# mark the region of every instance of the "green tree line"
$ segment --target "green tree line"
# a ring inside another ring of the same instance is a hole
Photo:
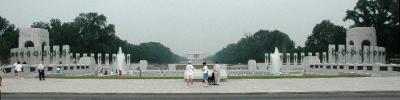
[[[122,51],[127,54],[131,54],[131,62],[137,62],[140,60],[147,60],[151,63],[170,63],[177,62],[183,58],[175,54],[167,47],[159,43],[154,42],[142,43],[137,45],[129,43],[125,40],[120,39],[119,37],[115,35],[115,25],[107,23],[107,18],[102,14],[94,13],[90,13],[82,13],[78,16],[71,22],[63,22],[58,19],[52,19],[48,22],[39,21],[35,22],[30,26],[33,28],[43,28],[49,30],[50,45],[70,45],[71,52],[78,53],[117,53],[119,47],[122,47]],[[11,45],[4,49],[8,51],[8,53],[5,53],[3,59],[8,58],[10,48],[16,47],[15,45]],[[14,41],[6,40],[12,44],[18,44],[18,41]],[[8,37],[12,40],[17,40],[18,35],[12,37]],[[15,28],[14,25],[8,23],[10,28]],[[16,31],[12,33],[18,34],[18,32]]]

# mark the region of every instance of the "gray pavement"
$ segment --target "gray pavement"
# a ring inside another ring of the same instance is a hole
[[[187,87],[183,80],[171,79],[158,80],[156,79],[132,80],[117,80],[111,79],[107,80],[103,79],[51,79],[49,78],[45,81],[40,81],[37,79],[4,79],[3,81],[5,85],[0,87],[2,93],[123,93],[146,94],[182,94],[187,93],[191,94],[206,93],[282,93],[280,92],[291,93],[316,92],[345,92],[343,91],[352,92],[375,91],[400,91],[400,77],[360,77],[358,78],[323,78],[301,79],[252,79],[230,80],[223,82],[218,86],[203,87],[200,82],[195,82],[192,88]]]
[[[2,96],[2,99],[7,100],[398,100],[400,97],[400,92],[371,92],[353,93],[341,92],[339,93],[303,93],[299,94],[295,93],[281,93],[259,94],[150,94],[91,94],[75,94],[65,93],[61,94],[55,93],[49,93],[41,94],[43,93],[11,94],[6,94]]]

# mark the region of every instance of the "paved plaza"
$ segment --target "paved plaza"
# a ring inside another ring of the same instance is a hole
[[[192,88],[187,87],[183,80],[175,79],[119,79],[53,79],[49,78],[45,81],[40,81],[37,79],[24,79],[20,80],[16,79],[3,79],[5,86],[1,86],[1,93],[45,93],[49,92],[56,93],[135,93],[142,94],[151,93],[149,94],[158,93],[175,93],[179,94],[184,93],[258,93],[273,93],[294,92],[298,93],[307,92],[345,92],[388,91],[400,91],[400,77],[359,77],[357,78],[323,78],[301,79],[245,79],[229,80],[218,86],[203,87],[200,82],[195,82]]]

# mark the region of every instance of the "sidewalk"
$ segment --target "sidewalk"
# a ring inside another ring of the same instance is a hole
[[[400,77],[361,77],[359,78],[323,78],[301,79],[254,79],[230,80],[223,82],[218,86],[203,87],[201,82],[195,82],[192,88],[187,87],[183,80],[172,80],[168,79],[162,80],[154,80],[150,79],[138,80],[107,80],[103,79],[99,80],[93,79],[53,79],[49,78],[45,81],[40,81],[37,79],[25,79],[21,80],[15,79],[4,79],[3,81],[5,85],[0,87],[2,93],[44,93],[48,92],[61,93],[137,93],[141,94],[152,93],[225,93],[270,93],[293,92],[355,92],[378,91],[400,91]]]

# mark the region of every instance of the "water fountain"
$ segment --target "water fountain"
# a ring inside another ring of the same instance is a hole
[[[280,69],[282,65],[281,63],[282,63],[280,58],[280,54],[278,50],[279,49],[275,47],[275,51],[274,52],[271,56],[271,68],[270,73],[274,75],[279,75],[281,74]]]
[[[118,74],[118,75],[122,75],[122,74],[127,72],[125,72],[126,70],[126,66],[124,66],[124,64],[125,56],[123,55],[125,55],[122,51],[121,47],[119,47],[119,50],[117,54],[117,63],[116,61],[117,65],[116,63],[117,67],[116,65],[116,70]]]

